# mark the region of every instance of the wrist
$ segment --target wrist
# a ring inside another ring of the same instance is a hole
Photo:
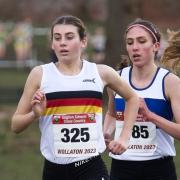
[[[148,116],[148,120],[154,123],[156,121],[156,117],[157,115],[153,112],[150,111]]]
[[[128,131],[122,131],[118,139],[118,141],[127,141],[128,142],[130,140],[132,132],[131,130],[126,130]]]
[[[34,120],[39,118],[39,115],[32,110],[30,114],[30,117],[31,115],[33,122]]]

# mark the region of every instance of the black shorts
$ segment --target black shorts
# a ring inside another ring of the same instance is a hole
[[[143,161],[128,161],[118,160],[112,159],[112,163],[110,175],[110,180],[177,180],[177,177],[175,167],[173,160],[173,157],[168,156],[163,158],[153,160]]]
[[[63,165],[59,164],[52,163],[45,159],[43,173],[43,180],[109,180],[108,172],[106,167],[102,159],[101,160],[101,156],[96,156],[88,159],[72,163]]]

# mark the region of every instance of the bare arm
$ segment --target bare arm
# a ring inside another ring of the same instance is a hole
[[[169,121],[166,119],[162,117],[157,115],[149,110],[146,105],[144,101],[145,100],[141,100],[140,107],[141,112],[142,112],[144,117],[149,120],[156,124],[158,127],[162,129],[170,135],[179,140],[180,140],[180,79],[174,75],[172,74],[170,74],[166,77],[165,82],[165,87],[166,95],[169,99],[171,103],[172,108],[174,117],[175,118],[175,122]]]
[[[108,100],[108,104],[107,111],[105,115],[105,118],[103,127],[103,131],[105,139],[106,145],[108,146],[112,138],[112,135],[115,129],[115,126],[116,120],[114,106],[114,98],[113,91],[111,89],[107,88],[108,98],[109,98]]]
[[[136,118],[139,106],[139,99],[135,92],[132,90],[126,82],[122,80],[116,71],[109,67],[104,65],[99,65],[98,68],[100,74],[103,81],[104,81],[104,85],[108,86],[118,94],[124,98],[126,102],[126,106],[124,116],[125,121],[124,124],[123,129],[118,140],[117,141],[119,142],[113,141],[109,144],[109,148],[113,153],[118,154],[123,152],[127,149],[128,145],[127,141],[128,142],[129,141],[134,123]]]
[[[22,131],[28,127],[33,121],[39,117],[39,112],[38,114],[39,105],[36,103],[39,103],[41,98],[41,93],[40,96],[39,96],[35,94],[38,90],[40,86],[40,84],[42,73],[41,67],[37,66],[39,67],[35,67],[30,73],[27,79],[24,89],[23,93],[19,102],[16,110],[12,118],[11,124],[11,128],[14,132],[18,133]]]

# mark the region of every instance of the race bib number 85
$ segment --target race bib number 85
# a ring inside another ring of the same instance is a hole
[[[146,154],[148,153],[152,153],[156,150],[157,146],[156,137],[156,127],[153,123],[149,122],[136,122],[133,127],[132,134],[132,135],[130,139],[129,146],[126,152],[127,153],[142,153]],[[119,137],[123,127],[123,121],[116,121],[116,126],[115,139],[117,139]]]

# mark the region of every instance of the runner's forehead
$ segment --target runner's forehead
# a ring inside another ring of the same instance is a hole
[[[59,34],[63,33],[63,34],[67,33],[65,34],[70,33],[78,33],[78,28],[76,26],[72,25],[71,25],[58,24],[54,26],[53,30],[53,34],[59,33]]]
[[[150,33],[145,29],[142,27],[133,27],[130,29],[129,30],[126,35],[126,39],[134,38],[143,37],[152,37]]]

